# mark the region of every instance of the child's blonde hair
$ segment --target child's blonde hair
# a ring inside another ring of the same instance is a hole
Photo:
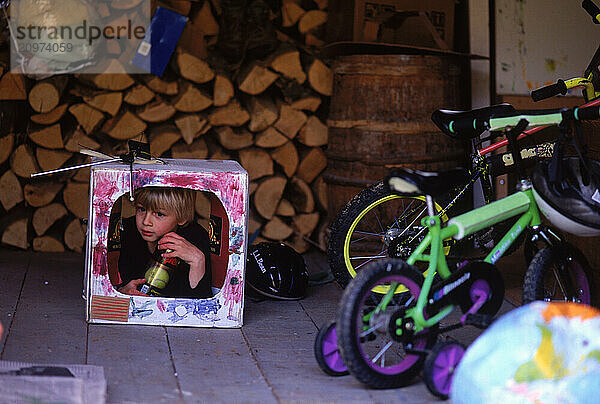
[[[141,205],[145,208],[150,210],[157,211],[162,209],[176,216],[178,222],[186,221],[186,224],[193,221],[195,212],[195,191],[183,188],[167,187],[145,187],[135,190],[135,203]]]

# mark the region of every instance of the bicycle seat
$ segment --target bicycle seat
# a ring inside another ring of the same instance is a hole
[[[509,115],[515,112],[514,107],[508,103],[504,103],[466,111],[440,110],[434,111],[431,117],[432,121],[447,135],[453,138],[463,140],[469,140],[482,134],[486,129],[483,123],[488,121],[491,118],[505,115]],[[479,125],[475,124],[477,120]]]
[[[464,168],[456,168],[449,170],[437,172],[427,172],[403,168],[392,169],[386,178],[385,182],[393,193],[406,196],[428,195],[434,197],[445,195],[456,187],[464,185],[470,178],[468,170]]]

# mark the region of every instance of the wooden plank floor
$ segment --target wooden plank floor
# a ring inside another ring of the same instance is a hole
[[[55,364],[85,364],[102,366],[107,380],[107,403],[296,403],[315,402],[334,403],[401,402],[409,404],[437,402],[418,378],[412,386],[391,390],[373,390],[365,387],[351,376],[336,378],[325,375],[316,364],[313,353],[313,343],[319,327],[334,316],[342,290],[334,283],[311,287],[305,300],[290,302],[246,299],[244,326],[240,329],[218,329],[117,325],[88,325],[85,321],[85,303],[82,297],[83,273],[83,256],[75,253],[49,254],[0,250],[0,318],[5,328],[5,335],[0,341],[0,360]],[[305,257],[310,273],[327,271],[325,256],[315,253]],[[454,332],[452,336],[469,344],[480,332],[470,326]],[[506,311],[514,307],[506,301],[502,309]]]

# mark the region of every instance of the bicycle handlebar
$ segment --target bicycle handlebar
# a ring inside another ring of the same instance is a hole
[[[535,103],[536,102],[545,99],[550,98],[557,95],[565,95],[568,90],[567,86],[564,80],[559,79],[556,83],[549,85],[536,89],[531,92],[531,97]]]
[[[583,0],[582,5],[582,6],[585,10],[592,18],[593,22],[596,24],[600,24],[600,8],[599,8],[590,0]]]
[[[594,84],[591,79],[592,75],[590,72],[590,78],[577,77],[566,80],[559,79],[556,83],[545,86],[532,91],[530,94],[534,102],[549,98],[560,94],[562,95],[566,95],[569,89],[580,87],[584,88],[583,93],[585,100],[591,100],[597,98]]]

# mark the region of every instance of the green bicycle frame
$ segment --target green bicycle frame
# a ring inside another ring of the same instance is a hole
[[[529,204],[527,211],[521,215],[519,219],[515,223],[508,231],[483,261],[494,264],[498,261],[512,244],[527,227],[533,227],[541,225],[541,216],[537,204],[535,203],[532,190],[529,189],[521,192],[526,195],[533,202]]]
[[[508,127],[515,126],[521,119],[525,119],[529,122],[528,127],[551,125],[555,125],[561,122],[563,118],[561,112],[551,113],[553,114],[531,115],[520,115],[501,118],[489,118],[489,131],[497,131]]]
[[[459,239],[491,226],[507,219],[520,216],[516,222],[484,260],[492,264],[496,262],[523,231],[527,227],[541,225],[541,217],[531,189],[526,189],[451,219],[443,229],[438,216],[422,218],[422,224],[428,227],[428,233],[419,245],[408,258],[407,263],[413,266],[417,261],[428,262],[428,267],[422,289],[415,306],[407,310],[407,316],[414,320],[414,332],[419,332],[436,324],[453,310],[453,306],[447,306],[430,318],[424,318],[425,307],[428,302],[430,292],[436,271],[444,279],[451,275],[443,251],[443,240],[451,237]],[[393,293],[387,293],[380,303],[376,311],[386,307],[391,301],[397,285],[392,284],[390,289]],[[425,253],[429,248],[429,254]]]

